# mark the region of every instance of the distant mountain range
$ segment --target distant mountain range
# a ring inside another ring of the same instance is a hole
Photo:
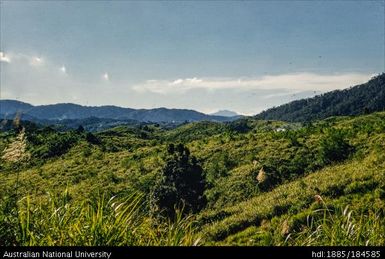
[[[342,90],[336,90],[311,98],[298,100],[276,107],[266,110],[255,116],[257,119],[289,121],[294,122],[301,122],[322,119],[332,116],[339,116],[356,115],[385,110],[385,73],[374,77],[366,83]]]
[[[165,108],[147,109],[137,109],[125,108],[114,106],[85,106],[69,103],[64,103],[48,105],[42,105],[34,106],[30,104],[14,100],[0,100],[0,118],[13,119],[17,114],[21,119],[46,124],[55,124],[64,125],[68,127],[77,127],[77,125],[86,125],[92,130],[96,130],[118,125],[123,124],[158,123],[169,123],[176,125],[187,122],[202,121],[216,121],[221,122],[232,121],[242,117],[234,112],[226,110],[222,110],[210,115],[187,109],[169,109]],[[336,90],[310,98],[295,101],[276,107],[266,110],[255,116],[257,119],[272,120],[278,120],[296,122],[301,122],[327,118],[331,116],[356,115],[385,110],[385,75],[384,73],[373,78],[366,83],[343,90]]]
[[[158,123],[169,123],[178,124],[186,122],[203,121],[229,121],[234,120],[239,117],[218,116],[216,115],[209,115],[192,110],[184,109],[169,109],[165,108],[147,109],[137,109],[125,108],[114,106],[85,106],[69,103],[64,103],[48,105],[42,105],[34,106],[30,104],[14,100],[0,100],[0,117],[10,119],[14,118],[17,114],[24,120],[44,123],[63,124],[73,126],[81,123],[104,124],[111,124],[113,125],[125,123],[131,124],[147,122]]]

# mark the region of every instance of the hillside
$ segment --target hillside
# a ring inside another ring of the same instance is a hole
[[[35,127],[22,123],[23,131],[11,130],[0,133],[0,148],[2,155],[0,166],[0,240],[7,244],[56,245],[225,245],[385,245],[385,231],[385,111],[361,116],[334,117],[306,124],[259,120],[248,118],[225,124],[213,122],[198,122],[186,124],[173,129],[165,129],[156,124],[141,126],[121,126],[96,133],[76,130],[60,132],[48,127]],[[183,143],[203,169],[206,184],[203,207],[192,215],[161,223],[153,211],[152,200],[154,189],[159,183],[161,173],[170,157],[170,144]],[[8,160],[9,152],[22,138],[26,156],[17,156],[21,159]]]
[[[343,90],[338,90],[330,92],[311,98],[298,100],[273,108],[266,110],[255,116],[257,119],[274,120],[279,120],[296,122],[313,121],[311,120],[323,119],[332,116],[341,116],[365,114],[377,111],[381,111],[385,110],[385,74],[378,75],[366,83]]]

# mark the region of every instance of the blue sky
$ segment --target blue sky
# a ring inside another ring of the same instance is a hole
[[[247,114],[253,114],[267,108],[292,100],[335,89],[343,88],[366,81],[373,75],[384,71],[384,1],[192,1],[144,1],[51,1],[1,1],[1,47],[1,98],[17,99],[35,104],[44,104],[60,102],[71,102],[89,105],[111,104],[136,108],[168,107],[173,108],[189,108],[205,112],[228,109]]]

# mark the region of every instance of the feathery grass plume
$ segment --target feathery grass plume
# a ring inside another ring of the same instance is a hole
[[[257,176],[257,181],[260,183],[264,182],[265,180],[266,182],[267,177],[266,173],[263,168],[263,166],[259,171],[258,175]]]
[[[6,161],[13,162],[17,162],[25,160],[28,160],[30,157],[30,155],[26,150],[27,145],[25,133],[25,129],[23,126],[21,130],[14,141],[9,144],[7,148],[3,151],[3,155],[2,158]]]
[[[253,162],[253,167],[257,167],[259,163],[257,160],[253,160],[252,164]]]
[[[321,196],[319,195],[315,195],[314,198],[316,202],[324,204],[324,202]]]
[[[285,220],[284,221],[282,225],[281,235],[284,236],[288,235],[290,231],[290,226],[287,219]]]

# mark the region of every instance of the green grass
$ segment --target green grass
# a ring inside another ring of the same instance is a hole
[[[207,211],[201,214],[201,221],[206,222],[203,231],[207,241],[210,243],[220,242],[226,244],[245,243],[255,233],[249,230],[249,235],[245,235],[243,231],[251,227],[255,227],[257,233],[264,225],[280,218],[287,218],[294,217],[298,214],[302,213],[304,218],[312,214],[311,206],[317,206],[317,201],[314,199],[315,195],[321,195],[326,203],[337,204],[340,208],[349,205],[363,211],[363,215],[369,215],[374,212],[369,208],[377,208],[376,215],[380,216],[372,222],[379,224],[379,219],[384,222],[385,203],[382,194],[385,189],[385,163],[384,154],[380,155],[373,154],[366,159],[358,162],[356,161],[329,167],[298,180],[279,186],[270,192],[264,193],[244,202],[238,204],[234,206],[225,208],[221,210]],[[283,241],[279,234],[273,233],[277,240],[271,240],[269,245],[282,245]],[[334,242],[324,240],[316,244],[334,245],[339,244]],[[352,194],[352,185],[359,186],[360,184],[366,188],[359,187],[356,193]],[[385,243],[384,234],[381,239],[377,240],[377,243]],[[233,237],[242,232],[242,239]],[[359,199],[356,197],[370,197],[369,201],[364,199]],[[223,219],[219,220],[221,214],[226,216]],[[376,192],[378,195],[371,195]],[[329,227],[333,230],[333,225]]]
[[[94,200],[89,200],[79,203],[70,203],[67,192],[58,197],[49,195],[48,201],[32,204],[29,195],[17,201],[11,213],[14,218],[3,218],[0,227],[0,239],[2,244],[9,245],[34,246],[71,246],[75,245],[90,246],[115,245],[144,246],[150,245],[183,246],[199,245],[200,239],[195,232],[193,216],[181,217],[182,213],[177,213],[176,220],[155,222],[141,210],[142,197],[134,193],[123,200],[115,197],[108,199],[103,195]],[[6,209],[2,205],[1,209]]]
[[[349,210],[349,206],[346,206],[344,210],[338,209],[334,211],[330,211],[326,209],[313,212],[312,215],[307,218],[307,222],[300,231],[291,235],[286,237],[284,245],[289,245],[312,246],[316,245],[329,246],[383,246],[385,242],[385,227],[384,212],[380,211],[370,210],[365,213],[358,213],[352,210]],[[317,213],[323,214],[323,217],[317,217]]]

